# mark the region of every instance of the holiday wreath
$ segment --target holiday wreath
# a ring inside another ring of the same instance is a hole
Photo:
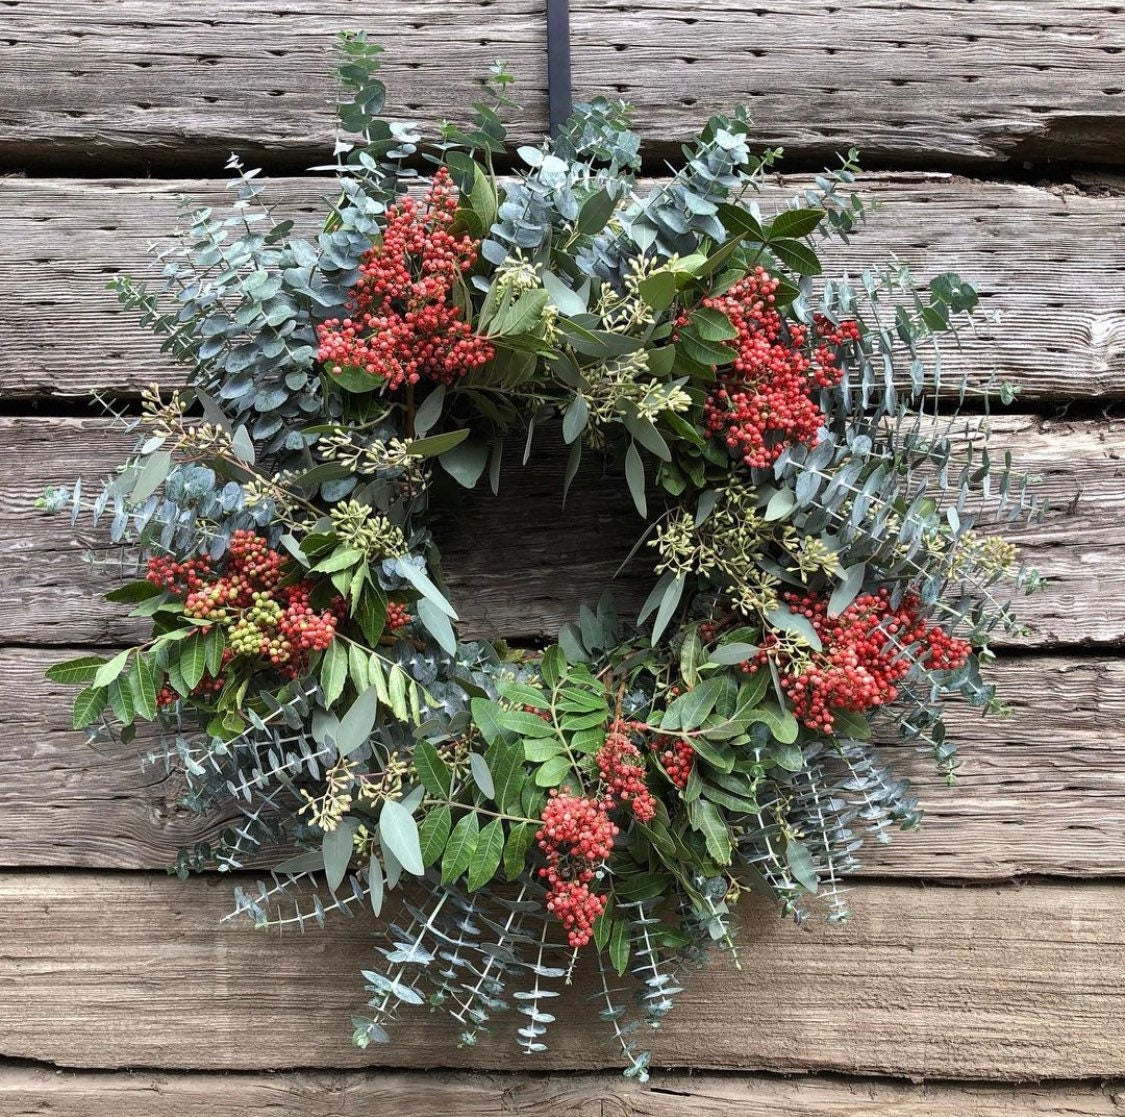
[[[1022,479],[989,460],[986,417],[938,420],[935,339],[973,316],[979,296],[953,273],[937,276],[921,297],[903,267],[822,281],[821,251],[864,221],[853,155],[768,218],[753,196],[780,152],[750,153],[744,112],[710,119],[671,178],[643,190],[627,106],[600,99],[579,106],[553,141],[517,150],[524,169],[498,179],[510,77],[498,64],[466,130],[447,124],[430,144],[412,126],[384,122],[377,46],[343,35],[335,191],[321,230],[300,238],[237,161],[233,212],[194,211],[163,260],[159,292],[123,279],[116,291],[188,373],[185,391],[145,393],[139,447],[90,501],[79,485],[47,494],[46,505],[109,521],[109,551],[134,574],[107,597],[151,622],[150,638],[111,657],[87,656],[51,668],[51,679],[78,686],[73,726],[132,741],[138,722],[157,722],[161,743],[147,758],[183,772],[191,810],[226,813],[229,823],[213,841],[181,853],[178,871],[272,866],[269,881],[236,890],[236,908],[263,926],[301,926],[370,905],[377,916],[401,883],[372,948],[369,1009],[354,1016],[355,1043],[383,1042],[401,1006],[440,1006],[458,1021],[466,1044],[514,1007],[522,1047],[542,1051],[557,991],[583,953],[594,956],[599,1006],[635,1075],[648,1061],[630,1031],[671,1009],[683,968],[713,946],[733,948],[729,908],[744,890],[767,890],[798,918],[816,894],[834,920],[846,916],[840,889],[863,838],[919,822],[918,805],[869,743],[874,729],[913,741],[951,775],[956,758],[941,721],[947,695],[988,708],[995,700],[980,672],[992,630],[1015,625],[999,587],[1035,588],[1009,544],[973,529],[986,505],[1012,519],[1029,508]],[[607,595],[540,653],[459,640],[427,519],[429,480],[440,469],[466,487],[501,482],[503,437],[519,430],[525,463],[557,416],[570,453],[563,495],[586,452],[619,469],[642,521],[633,559],[653,568],[651,593],[633,624],[618,619]],[[637,1012],[618,986],[634,982]]]

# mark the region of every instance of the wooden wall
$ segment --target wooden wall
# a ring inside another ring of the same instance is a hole
[[[1125,675],[1125,422],[1116,418],[1125,390],[1125,13],[1117,0],[572,0],[576,94],[615,93],[633,100],[655,157],[671,157],[701,117],[738,99],[750,102],[761,142],[786,146],[797,174],[771,188],[784,193],[850,143],[861,146],[883,214],[833,262],[840,269],[879,260],[891,247],[924,278],[951,266],[978,280],[1001,324],[947,359],[955,370],[992,370],[1022,388],[1015,409],[996,423],[999,441],[1042,477],[1051,515],[1015,535],[1052,584],[1025,608],[1033,635],[1003,644],[995,673],[1013,713],[1007,719],[955,716],[966,764],[954,793],[907,755],[929,813],[924,830],[868,855],[853,890],[855,919],[843,928],[784,924],[764,901],[746,905],[741,973],[719,964],[696,977],[652,1047],[659,1070],[648,1090],[625,1085],[578,998],[542,1062],[517,1062],[507,1036],[461,1051],[441,1026],[401,1026],[394,1046],[361,1053],[348,1046],[347,1012],[362,1000],[357,971],[368,953],[362,917],[313,935],[267,941],[249,928],[216,922],[228,908],[229,880],[175,881],[161,872],[179,845],[200,836],[200,823],[177,808],[175,780],[138,770],[131,750],[90,752],[67,727],[62,695],[41,676],[51,658],[128,640],[130,625],[95,596],[106,580],[81,561],[66,524],[35,512],[31,501],[48,484],[103,472],[124,443],[84,400],[91,388],[129,399],[144,382],[176,376],[103,290],[110,275],[140,266],[144,244],[170,222],[179,193],[215,198],[229,148],[265,161],[300,221],[324,186],[298,174],[329,150],[329,33],[361,23],[386,45],[392,112],[429,121],[456,113],[493,57],[507,57],[520,77],[517,139],[533,142],[545,128],[544,0],[190,0],[0,0],[0,247],[0,1114],[232,1117],[521,1113],[700,1117],[903,1114],[909,1117],[1112,1115],[1125,1111]],[[522,473],[512,464],[500,499],[447,507],[442,526],[458,601],[471,629],[525,638],[549,634],[612,573],[634,530],[618,479],[587,474],[565,513],[557,509],[560,461]],[[527,518],[527,539],[507,541],[500,525],[514,513]],[[559,517],[585,532],[559,549]]]

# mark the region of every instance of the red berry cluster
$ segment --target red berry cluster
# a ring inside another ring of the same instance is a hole
[[[682,739],[678,740],[666,735],[659,735],[651,741],[650,746],[657,754],[657,758],[674,785],[682,790],[687,784],[695,763],[695,750],[689,742]]]
[[[386,625],[393,632],[397,632],[412,623],[413,619],[405,604],[396,602],[389,602],[386,611]]]
[[[446,167],[438,171],[425,198],[423,212],[410,197],[387,208],[383,238],[364,255],[358,282],[350,294],[348,319],[328,319],[318,327],[318,359],[337,375],[345,368],[359,369],[381,380],[388,391],[426,379],[447,385],[493,358],[494,348],[462,318],[462,309],[451,298],[461,274],[476,263],[478,243],[467,235],[458,237],[448,231],[456,216],[459,196]]]
[[[315,587],[311,582],[305,581],[283,588],[281,592],[284,609],[276,627],[282,639],[282,657],[272,660],[275,666],[282,668],[284,674],[294,677],[301,672],[311,651],[324,651],[335,637],[339,613],[342,611],[338,600],[333,609],[318,612],[310,604],[311,593]]]
[[[547,865],[539,869],[539,875],[546,880],[548,888],[547,908],[558,918],[567,932],[569,945],[576,948],[586,945],[592,936],[594,923],[606,906],[606,897],[592,892],[589,886],[595,875],[594,867],[609,857],[618,828],[608,817],[608,801],[588,799],[555,789],[541,815],[542,825],[536,835],[538,846],[545,856]]]
[[[596,865],[608,858],[619,830],[608,815],[617,808],[627,803],[635,819],[648,823],[656,814],[656,800],[645,783],[645,757],[631,737],[644,728],[640,723],[618,719],[610,725],[605,741],[595,758],[601,781],[600,798],[586,798],[555,790],[541,816],[543,825],[535,837],[547,863],[538,873],[548,885],[547,908],[564,924],[570,945],[576,948],[588,944],[595,921],[604,909],[607,899],[589,889]]]
[[[705,402],[703,421],[708,436],[721,436],[730,450],[738,455],[747,467],[769,467],[789,444],[815,445],[825,415],[811,397],[816,389],[836,385],[841,375],[837,354],[840,346],[859,339],[859,328],[853,321],[835,325],[818,315],[813,330],[815,344],[810,344],[810,330],[799,323],[786,323],[774,305],[779,281],[759,267],[723,294],[703,299],[702,306],[726,314],[739,335],[730,343],[737,353],[732,365],[720,373],[718,382]]]
[[[890,703],[897,697],[897,685],[916,663],[931,670],[954,670],[964,665],[972,649],[969,643],[929,624],[920,614],[921,603],[917,597],[907,595],[897,608],[891,606],[887,589],[862,595],[837,617],[828,618],[826,602],[815,595],[789,593],[784,596],[791,611],[808,619],[822,642],[823,650],[802,663],[800,670],[786,675],[784,686],[796,716],[810,729],[833,732],[835,711],[861,712]],[[743,670],[751,673],[763,666],[779,639],[772,633],[766,637],[756,658],[743,665]]]
[[[305,669],[310,652],[326,649],[335,636],[337,622],[344,604],[338,599],[329,610],[318,611],[309,604],[314,585],[306,580],[283,586],[288,559],[268,546],[267,540],[245,529],[232,534],[225,571],[217,574],[208,558],[196,558],[180,563],[162,557],[149,560],[147,580],[184,599],[184,616],[207,623],[200,626],[201,635],[208,633],[214,624],[224,627],[227,642],[221,659],[224,668],[239,655],[263,659],[286,677],[296,677]],[[217,693],[225,684],[225,675],[205,675],[191,693],[195,698]],[[179,699],[174,689],[165,684],[158,695],[159,704],[166,705]]]
[[[226,681],[225,677],[221,674],[214,677],[206,674],[191,692],[193,697],[206,697],[218,694],[224,686]],[[170,684],[165,682],[157,693],[157,707],[164,707],[179,701],[180,696]],[[228,648],[224,653],[224,665],[233,656]]]
[[[146,577],[149,582],[159,588],[178,592],[182,586],[192,591],[201,588],[211,569],[211,560],[209,555],[203,555],[179,562],[168,556],[153,557],[148,560]]]
[[[635,818],[642,822],[652,821],[656,810],[656,801],[646,785],[644,760],[640,750],[632,740],[629,734],[642,728],[638,723],[615,720],[609,728],[605,743],[596,755],[596,761],[610,810],[619,803],[629,803]]]

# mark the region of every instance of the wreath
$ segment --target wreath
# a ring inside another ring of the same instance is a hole
[[[85,656],[50,668],[50,679],[79,686],[72,723],[95,739],[133,740],[143,722],[148,760],[184,774],[186,806],[227,820],[215,838],[179,854],[177,872],[269,867],[269,879],[236,890],[236,908],[262,927],[301,927],[370,906],[377,917],[366,1009],[353,1017],[356,1044],[382,1043],[401,1006],[442,1006],[469,1044],[511,1008],[526,1052],[544,1050],[553,999],[583,956],[592,956],[601,1010],[632,1074],[644,1078],[647,1057],[631,1033],[671,1009],[685,966],[735,944],[730,910],[743,892],[766,890],[797,918],[819,902],[833,921],[846,917],[842,888],[862,842],[920,822],[918,804],[871,743],[901,735],[952,777],[957,759],[941,717],[948,696],[990,709],[995,693],[982,677],[991,632],[1016,625],[1003,595],[1040,584],[1007,543],[974,527],[987,510],[1012,519],[1033,508],[1020,477],[989,459],[986,414],[939,420],[936,342],[978,311],[978,293],[954,274],[938,275],[922,293],[902,266],[822,280],[822,251],[857,231],[870,209],[855,191],[856,153],[767,217],[755,194],[781,152],[751,153],[745,110],[709,119],[671,178],[644,189],[628,105],[599,98],[578,107],[553,140],[518,149],[519,170],[498,178],[511,76],[497,63],[469,123],[425,142],[413,125],[384,121],[378,49],[361,34],[343,34],[334,192],[320,232],[301,236],[236,159],[232,211],[188,210],[154,289],[123,278],[114,288],[187,373],[183,391],[144,393],[138,449],[90,498],[80,485],[48,493],[44,504],[109,524],[106,547],[128,576],[108,597],[152,625],[149,638],[112,656]],[[619,618],[608,595],[541,652],[460,640],[429,523],[430,480],[442,471],[463,487],[501,484],[504,440],[519,434],[525,462],[557,428],[570,448],[563,498],[584,454],[597,454],[630,493],[640,520],[632,561],[652,569],[651,591],[637,618]]]

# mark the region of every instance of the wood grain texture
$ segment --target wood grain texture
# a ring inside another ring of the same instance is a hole
[[[818,0],[760,3],[720,0],[701,13],[681,0],[583,0],[572,5],[576,94],[622,96],[638,103],[638,124],[656,152],[670,150],[713,113],[747,101],[757,123],[754,139],[781,144],[802,158],[823,159],[855,143],[876,163],[972,163],[1051,158],[1103,163],[1120,161],[1124,122],[1125,18],[1112,0],[1068,0],[1064,2],[927,0],[906,6],[886,0],[833,4]],[[358,17],[346,0],[276,4],[261,0],[232,6],[201,0],[187,7],[165,0],[100,0],[75,9],[64,0],[16,0],[7,4],[0,48],[0,153],[10,164],[64,162],[72,166],[208,165],[231,147],[301,157],[327,154],[332,134],[330,35],[361,22],[388,50],[389,113],[428,122],[462,113],[478,78],[497,54],[512,62],[523,110],[512,129],[513,141],[537,140],[544,130],[545,24],[543,0],[376,1]]]
[[[924,0],[906,5],[890,0],[745,2],[722,0],[702,8],[676,0],[578,0],[573,4],[576,93],[584,97],[607,89],[638,104],[637,125],[645,135],[678,140],[692,133],[694,122],[737,101],[747,102],[760,139],[810,159],[857,144],[868,158],[934,166],[939,160],[978,163],[1002,159],[1119,162],[1125,130],[1125,14],[1110,0],[1051,2]]]
[[[911,779],[927,815],[920,831],[897,835],[889,845],[865,844],[859,855],[863,876],[989,881],[1031,874],[1080,877],[1125,875],[1125,661],[1024,657],[998,661],[991,673],[1012,715],[983,718],[967,707],[950,708],[950,734],[961,746],[963,764],[953,790],[936,774],[930,759],[899,743],[885,748],[897,771]],[[70,727],[68,703],[74,692],[43,679],[47,664],[74,650],[0,649],[0,782],[0,867],[166,868],[181,845],[207,837],[224,819],[204,820],[177,806],[178,780],[164,778],[163,769],[140,769],[137,745],[92,751]]]
[[[957,889],[865,883],[853,891],[855,916],[848,925],[795,927],[765,901],[746,900],[741,918],[742,970],[734,971],[725,959],[685,976],[685,990],[664,1028],[650,1036],[655,1066],[720,1070],[819,1071],[998,1080],[1113,1077],[1125,1074],[1125,1039],[1119,1026],[1125,998],[1125,885],[1106,884]],[[453,1030],[436,1018],[404,1018],[390,1047],[359,1052],[347,1046],[348,1014],[362,999],[357,971],[372,959],[366,914],[331,926],[328,931],[266,940],[248,925],[214,923],[230,907],[226,884],[130,874],[0,875],[0,1054],[72,1067],[260,1070],[367,1066],[512,1068],[516,1051],[507,1019],[476,1047],[456,1048]],[[559,1001],[552,1048],[530,1067],[594,1070],[618,1065],[617,1055],[587,1016],[588,974],[582,973]]]
[[[367,1072],[246,1074],[57,1072],[33,1068],[0,1069],[0,1113],[5,1117],[368,1117],[432,1117],[440,1112],[455,1117],[489,1117],[551,1114],[555,1117],[887,1117],[1119,1117],[1125,1098],[1121,1084],[1073,1085],[902,1084],[853,1078],[816,1076],[787,1078],[733,1074],[655,1074],[646,1086],[632,1085],[612,1073],[563,1075]]]
[[[77,6],[67,0],[16,0],[5,5],[0,46],[0,156],[10,166],[51,164],[89,170],[114,165],[174,167],[212,174],[232,150],[257,155],[327,161],[334,127],[333,35],[361,24],[386,50],[387,116],[420,123],[433,135],[438,121],[463,114],[482,93],[481,80],[496,57],[508,59],[520,77],[520,111],[512,122],[519,136],[538,136],[545,120],[546,44],[543,0],[376,0],[359,10],[348,0],[243,0],[235,5],[203,0],[186,5],[170,0],[91,0]]]
[[[622,477],[589,456],[565,507],[559,502],[567,452],[546,434],[529,467],[521,469],[515,444],[503,471],[499,498],[485,491],[468,494],[450,484],[437,492],[435,528],[466,634],[504,635],[510,638],[554,639],[561,624],[575,617],[581,602],[594,603],[609,584],[625,608],[636,607],[651,586],[640,558],[614,583],[613,577],[641,530]],[[1042,523],[1001,525],[1003,532],[1022,545],[1024,561],[1051,579],[1045,590],[1018,602],[1020,616],[1033,631],[1026,639],[997,634],[998,646],[1112,645],[1125,643],[1125,570],[1119,558],[1125,500],[1125,422],[1074,423],[1013,416],[993,420],[996,451],[1010,450],[1021,469],[1042,479],[1035,489],[1049,504]],[[0,643],[71,644],[128,640],[139,631],[123,611],[98,597],[117,583],[113,571],[84,564],[67,515],[48,516],[33,507],[45,488],[82,476],[89,494],[136,441],[104,420],[0,419]],[[98,534],[83,524],[78,535],[96,543]]]
[[[978,182],[942,175],[875,175],[864,188],[882,207],[849,246],[833,246],[826,255],[826,274],[832,277],[886,264],[893,255],[909,265],[922,282],[952,268],[980,286],[985,308],[1000,315],[1000,323],[943,348],[946,383],[1011,380],[1029,401],[1075,398],[1125,399],[1125,306],[1120,295],[1125,268],[1125,196],[1087,196],[1072,188],[1042,188]],[[0,302],[6,309],[0,321],[0,395],[10,398],[87,396],[92,389],[132,393],[154,379],[173,380],[177,374],[105,289],[114,273],[147,274],[146,246],[175,227],[177,198],[186,192],[205,204],[221,203],[223,190],[212,184],[184,182],[25,180],[0,178]],[[307,228],[315,225],[329,183],[313,179],[277,179],[272,186],[282,208]],[[810,180],[795,175],[769,187],[762,200],[779,206]]]

